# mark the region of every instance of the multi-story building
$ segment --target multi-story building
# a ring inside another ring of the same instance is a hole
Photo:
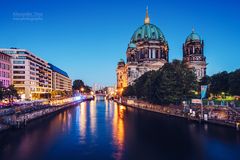
[[[11,81],[11,56],[4,53],[0,52],[0,81],[1,81],[3,86],[5,87],[9,87],[7,86],[11,85],[12,82]]]
[[[72,89],[72,81],[69,77],[67,73],[59,68],[49,63],[49,65],[52,71],[52,90],[69,91],[73,90]]]
[[[0,49],[0,52],[2,52],[11,56],[12,69],[12,82],[20,95],[22,99],[37,99],[46,97],[46,93],[50,93],[52,90],[52,71],[48,63],[30,52],[24,49],[19,49],[13,48],[11,49]]]

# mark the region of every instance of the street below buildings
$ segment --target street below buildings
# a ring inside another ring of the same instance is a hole
[[[51,116],[32,122],[25,128],[7,131],[0,134],[0,159],[16,159],[20,160],[35,159],[82,159],[86,160],[91,159],[150,159],[221,159],[240,159],[240,133],[233,128],[210,124],[201,124],[176,117],[168,116],[120,105],[112,101],[94,100],[96,101],[84,102],[79,105],[70,108]]]

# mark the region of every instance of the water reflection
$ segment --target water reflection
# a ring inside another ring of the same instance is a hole
[[[39,120],[33,123],[29,124],[27,128],[4,134],[0,134],[0,159],[6,160],[19,159],[17,160],[38,159],[85,159],[83,160],[92,159],[178,159],[196,159],[197,156],[200,159],[240,159],[240,146],[239,138],[240,134],[233,129],[220,126],[210,125],[202,125],[189,121],[172,117],[156,114],[119,105],[111,101],[93,101],[89,102],[85,102],[78,106],[70,108],[46,119]]]
[[[117,151],[114,155],[115,158],[117,159],[121,159],[122,157],[123,150],[124,146],[125,130],[124,125],[124,113],[126,109],[126,107],[122,106],[118,107],[115,103],[114,107],[113,124],[113,131],[112,135],[113,137],[114,143],[117,147]]]
[[[87,110],[86,106],[87,107],[85,102],[80,104],[80,109],[79,107],[80,111],[80,114],[78,118],[79,118],[79,123],[80,133],[80,137],[81,143],[85,143],[86,136],[86,132],[87,116]]]

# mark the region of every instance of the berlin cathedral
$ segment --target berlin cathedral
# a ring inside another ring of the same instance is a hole
[[[160,29],[155,25],[150,23],[150,19],[148,13],[148,7],[146,10],[146,16],[144,22],[144,24],[137,29],[132,36],[126,52],[126,63],[121,59],[118,63],[116,73],[117,71],[117,88],[121,89],[133,84],[135,80],[146,72],[153,70],[157,70],[161,68],[164,64],[169,62],[169,48],[168,43]],[[199,80],[206,75],[206,59],[204,55],[204,43],[201,39],[199,35],[193,30],[191,34],[187,37],[185,42],[183,45],[183,62],[187,64],[189,68],[193,69],[195,73],[198,80]]]

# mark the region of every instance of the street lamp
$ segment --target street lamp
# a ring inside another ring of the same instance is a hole
[[[84,93],[84,88],[83,87],[80,89],[82,93],[83,91]]]

